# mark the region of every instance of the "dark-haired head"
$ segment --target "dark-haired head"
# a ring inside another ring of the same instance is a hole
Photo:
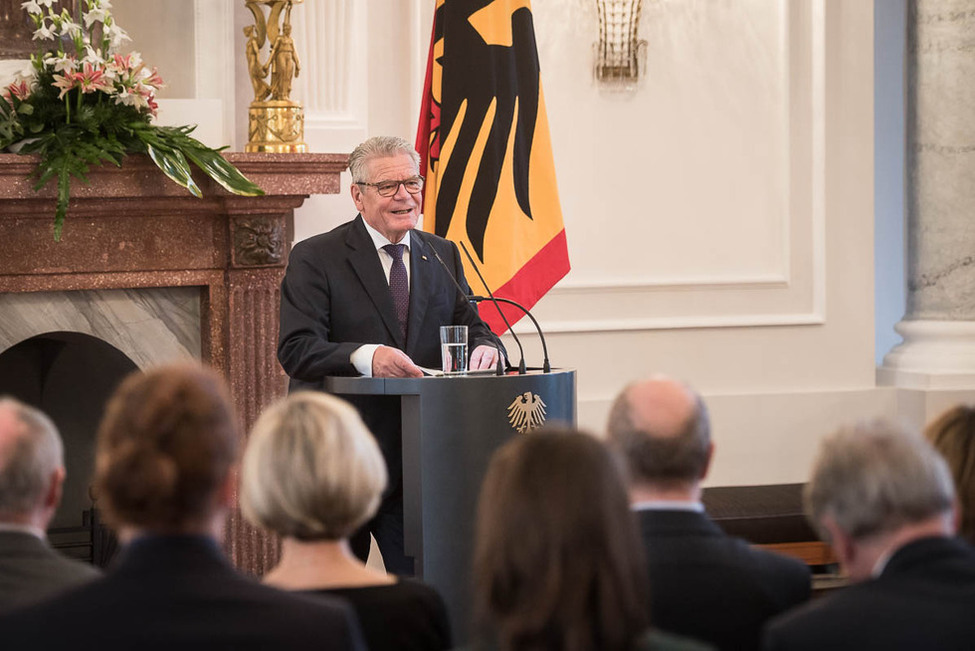
[[[575,431],[551,429],[523,435],[503,446],[492,459],[482,488],[478,510],[474,565],[476,613],[481,631],[496,638],[501,649],[615,650],[628,648],[647,625],[647,590],[642,548],[617,463],[605,447],[592,436]]]
[[[239,433],[224,379],[213,371],[188,362],[132,374],[122,383],[109,402],[97,437],[95,491],[108,521],[117,528],[163,533],[196,533],[209,531],[228,503],[227,487],[232,466],[236,459]]]
[[[925,429],[925,435],[947,462],[955,484],[961,512],[959,527],[959,535],[975,545],[975,408],[967,405],[958,405],[943,413]]]

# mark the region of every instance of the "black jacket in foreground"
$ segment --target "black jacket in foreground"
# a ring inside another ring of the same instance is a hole
[[[881,649],[885,651],[959,651],[975,649],[975,549],[959,539],[932,536],[907,544],[893,554],[879,577],[847,587],[774,620],[766,631],[765,648],[771,651],[795,651],[829,649],[833,651]]]
[[[125,548],[112,569],[103,577],[49,600],[0,618],[0,645],[6,651],[72,649],[137,649],[144,651],[262,650],[267,649],[364,650],[358,625],[350,609],[341,602],[286,593],[261,584],[238,573],[222,555],[214,539],[196,536],[152,536],[135,540]]]
[[[760,648],[762,628],[769,619],[807,600],[811,592],[810,570],[797,560],[751,547],[746,541],[728,536],[703,513],[675,510],[640,510],[637,515],[647,555],[650,586],[651,624],[660,629],[704,641],[724,650],[744,650]]]

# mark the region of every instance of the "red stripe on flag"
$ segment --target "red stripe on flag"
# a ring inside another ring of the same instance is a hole
[[[425,79],[421,101],[415,147],[421,158],[419,172],[422,176],[427,174],[430,144],[429,140],[432,124],[432,77],[433,57],[436,29],[436,20],[432,28]],[[439,145],[437,153],[439,155]]]
[[[502,286],[494,291],[495,296],[511,299],[530,310],[544,294],[568,273],[570,269],[564,228],[546,244]],[[504,334],[506,327],[494,304],[486,301],[480,304],[480,315],[496,334]],[[516,307],[501,303],[499,305],[512,326],[526,315]]]

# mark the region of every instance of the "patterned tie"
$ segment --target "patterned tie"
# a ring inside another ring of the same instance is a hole
[[[390,244],[382,247],[393,259],[389,280],[389,288],[404,339],[406,338],[409,306],[409,283],[403,257],[405,245],[401,244]]]

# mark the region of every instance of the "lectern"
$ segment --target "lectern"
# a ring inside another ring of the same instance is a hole
[[[402,445],[404,496],[404,541],[406,554],[413,557],[417,577],[437,588],[447,602],[455,643],[464,644],[469,637],[471,618],[471,565],[477,496],[492,451],[514,436],[530,434],[530,430],[542,424],[576,424],[575,370],[556,370],[550,373],[530,372],[525,375],[477,375],[399,379],[348,377],[326,377],[323,389],[338,396],[359,394],[399,396],[402,422]]]

